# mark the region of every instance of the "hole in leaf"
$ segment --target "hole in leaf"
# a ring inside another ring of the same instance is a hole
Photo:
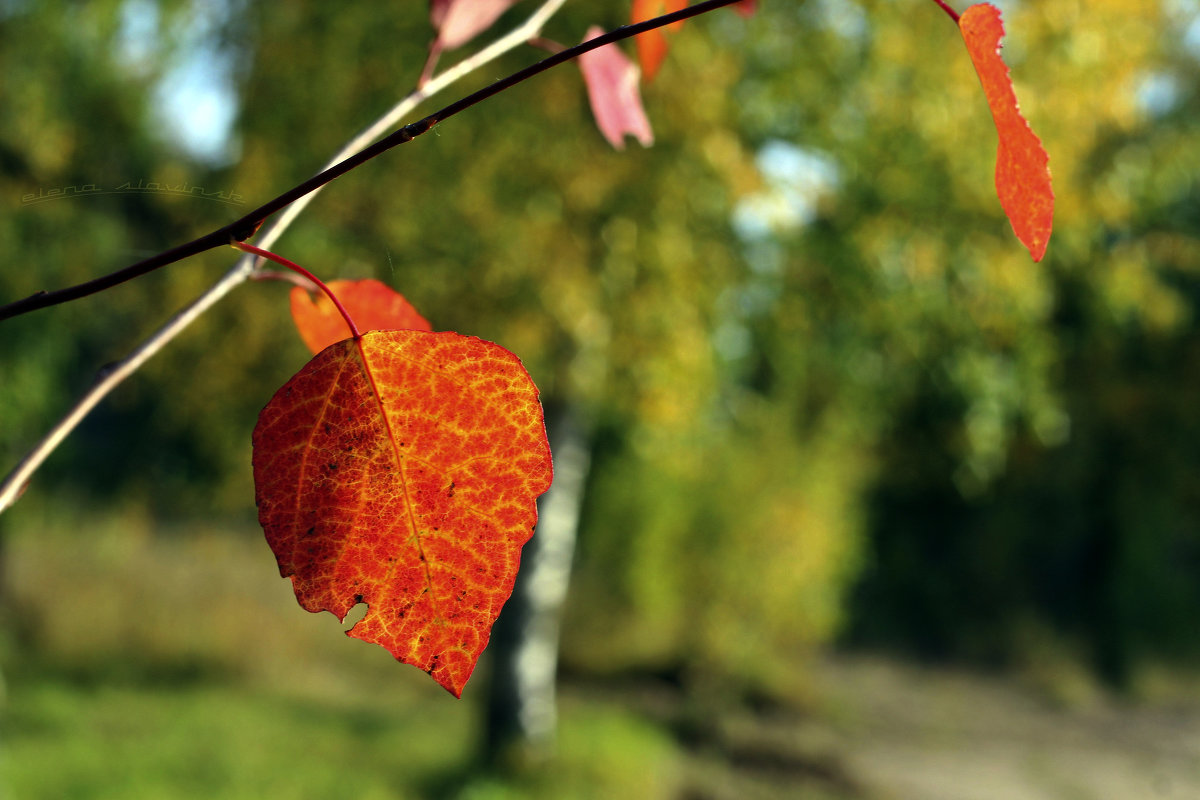
[[[368,610],[368,606],[365,602],[360,602],[351,608],[342,622],[342,627],[343,631],[347,631],[364,618]]]

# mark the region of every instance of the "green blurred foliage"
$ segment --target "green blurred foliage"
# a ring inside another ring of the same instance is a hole
[[[127,183],[191,184],[211,191],[244,192],[230,171],[197,163],[165,136],[154,90],[194,9],[177,1],[159,5],[157,39],[137,42],[151,49],[133,61],[121,21],[122,2],[15,4],[0,21],[5,101],[0,107],[0,199],[0,236],[12,257],[0,276],[0,294],[7,300],[88,280],[224,224],[244,212],[233,206],[171,194],[112,191]],[[289,374],[276,355],[293,341],[279,326],[245,323],[263,312],[252,288],[218,307],[97,410],[48,463],[40,476],[58,494],[80,495],[85,503],[135,497],[162,513],[243,513],[253,494],[248,488],[249,429],[272,384]],[[106,364],[120,357],[214,280],[230,258],[217,252],[75,303],[4,322],[3,360],[0,364],[0,450],[7,469],[69,406]],[[24,205],[23,197],[62,188],[92,185],[101,191]]]
[[[1195,58],[1181,43],[1189,7],[1113,1],[1004,4],[1017,96],[1050,151],[1060,209],[1046,262],[1034,266],[1005,223],[993,190],[994,130],[956,30],[931,3],[769,2],[749,21],[725,12],[687,25],[646,99],[659,142],[612,153],[592,125],[578,70],[566,66],[487,102],[331,185],[275,248],[326,278],[376,276],[403,292],[435,326],[493,339],[520,355],[547,397],[576,407],[595,427],[595,456],[566,631],[565,657],[576,669],[678,669],[778,687],[794,680],[794,657],[830,641],[849,623],[850,639],[991,661],[1021,659],[1043,628],[1065,637],[1117,681],[1140,655],[1195,655],[1198,552],[1196,385]],[[184,179],[263,201],[312,174],[344,140],[392,104],[419,74],[429,33],[423,10],[299,3],[238,5],[219,37],[239,54],[238,162],[214,167],[184,155],[153,124],[153,87],[188,4],[163,3],[157,55],[135,70],[119,59],[121,3],[16,5],[0,23],[5,101],[0,107],[0,239],[13,257],[0,276],[4,300],[89,278],[228,221],[238,210],[187,198],[117,195],[21,206],[21,194],[72,183]],[[249,433],[258,409],[306,357],[286,318],[285,286],[252,284],[236,292],[117,392],[55,456],[30,491],[105,504],[115,496],[166,515],[250,515]],[[234,256],[215,252],[97,297],[2,324],[0,452],[10,464],[92,378],[216,277]],[[570,43],[592,23],[620,24],[623,5],[568,4],[546,34]],[[1137,100],[1148,78],[1165,76],[1180,90],[1174,106],[1156,112]],[[523,51],[470,77],[452,97],[530,61]],[[807,185],[773,174],[770,152],[801,160]]]
[[[1192,610],[1200,598],[1200,521],[1195,374],[1197,281],[1195,195],[1195,53],[1186,51],[1182,34],[1195,10],[1111,1],[1087,4],[1056,3],[1016,8],[1007,21],[1013,44],[1005,51],[1017,77],[1017,92],[1051,152],[1059,203],[1053,254],[1039,268],[981,238],[976,227],[942,213],[937,221],[963,233],[961,249],[946,232],[942,312],[921,308],[933,348],[919,347],[922,365],[889,413],[889,431],[880,442],[880,479],[871,492],[872,563],[852,608],[859,640],[891,642],[932,655],[1021,664],[1044,658],[1036,643],[1051,635],[1118,685],[1130,685],[1139,661],[1157,657],[1195,657],[1199,648]],[[1149,90],[1155,86],[1169,88],[1161,107]],[[951,204],[956,215],[971,208],[963,195]],[[908,269],[920,268],[922,258],[906,258]]]
[[[770,407],[735,420],[726,407],[733,386],[713,338],[731,294],[751,276],[730,218],[739,188],[758,184],[752,151],[738,134],[735,89],[741,54],[708,41],[698,24],[695,39],[679,38],[675,80],[664,78],[645,92],[658,126],[659,143],[651,150],[611,151],[595,130],[577,69],[558,70],[476,108],[329,190],[297,233],[317,267],[325,261],[337,276],[372,274],[398,287],[439,327],[494,339],[520,355],[548,399],[572,405],[601,431],[607,443],[594,475],[566,647],[569,660],[590,669],[687,667],[759,681],[789,680],[767,654],[796,652],[829,639],[839,627],[841,592],[855,571],[859,536],[852,498],[864,475],[862,460],[826,442],[859,443],[839,418],[820,431],[774,436]],[[304,29],[272,28],[274,13],[262,8],[261,37],[246,95],[279,104],[280,115],[246,115],[244,128],[257,176],[288,168],[273,146],[290,130],[314,124],[305,99],[318,79],[329,97],[372,96],[355,71],[329,72],[315,62],[306,81],[295,74],[296,42],[316,53],[339,47],[336,30],[319,27],[311,13],[288,19]],[[573,42],[595,18],[594,8],[567,6],[547,35]],[[772,550],[781,556],[769,582],[762,580],[761,555]],[[360,63],[376,63],[370,37],[358,42]],[[333,128],[337,107],[318,109],[320,129]],[[753,520],[743,519],[738,494],[755,498]],[[761,442],[776,439],[769,461],[762,461]],[[820,448],[828,460],[801,458],[809,448]],[[406,57],[389,39],[386,52],[397,61]],[[702,603],[694,598],[696,583],[710,587]],[[424,54],[415,48],[406,58],[413,65]],[[387,104],[388,90],[366,106]],[[509,68],[529,58],[507,58]]]

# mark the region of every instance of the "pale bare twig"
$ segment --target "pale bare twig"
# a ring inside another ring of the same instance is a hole
[[[466,110],[548,70],[598,49],[632,37],[737,3],[743,0],[702,0],[697,3],[654,18],[620,27],[567,47],[490,83],[416,121],[404,125],[260,205],[236,220],[191,240],[156,253],[124,267],[77,284],[65,286],[51,291],[42,290],[26,297],[0,306],[0,320],[6,319],[75,300],[101,292],[154,271],[231,242],[242,242],[256,234],[261,225],[303,197],[396,147],[413,141],[446,120]]]
[[[248,255],[240,258],[224,276],[124,357],[104,370],[93,385],[43,439],[36,444],[0,485],[0,513],[12,506],[24,490],[35,471],[99,402],[223,297],[252,276],[260,259]],[[402,99],[386,113],[348,142],[329,162],[324,169],[340,162],[372,143],[393,128],[422,102],[468,74],[539,35],[546,22],[562,7],[566,0],[546,0],[526,21],[493,43],[432,78]],[[284,210],[256,239],[261,248],[269,248],[276,242],[316,195],[315,191],[298,199]]]

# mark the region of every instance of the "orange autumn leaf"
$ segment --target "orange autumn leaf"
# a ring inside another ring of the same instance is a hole
[[[311,612],[328,610],[342,620],[357,603],[367,603],[367,614],[347,635],[384,646],[399,660],[426,671],[456,697],[460,695],[490,637],[491,628],[513,588],[523,546],[537,523],[536,498],[550,486],[552,468],[537,389],[516,356],[495,344],[451,332],[377,331],[333,344],[318,355],[280,389],[262,412],[253,434],[253,469],[259,518],[283,576],[291,578],[299,604]]]
[[[430,331],[432,326],[402,295],[381,282],[373,279],[360,280],[337,280],[329,282],[328,287],[335,294],[362,331],[408,329]],[[290,291],[291,312],[298,331],[307,346],[315,355],[331,344],[351,337],[347,325],[340,313],[324,293],[318,292],[314,295],[298,287]]]
[[[652,81],[666,56],[668,44],[662,27],[638,35],[635,40],[638,54],[638,58],[644,80],[648,82]],[[687,0],[632,0],[631,25],[683,9],[688,5]],[[665,27],[675,32],[682,26],[682,22],[677,22]]]
[[[999,136],[995,179],[998,197],[1016,235],[1029,250],[1034,261],[1040,261],[1045,252],[1052,229],[1054,201],[1047,155],[1040,141],[1020,112],[1007,67],[999,53],[1004,32],[1000,11],[990,4],[971,5],[959,18],[959,26],[985,93]]]

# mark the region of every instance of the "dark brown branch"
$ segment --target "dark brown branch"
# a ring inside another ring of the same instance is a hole
[[[550,56],[453,103],[416,122],[404,126],[356,154],[325,170],[250,212],[237,221],[183,244],[96,279],[60,290],[39,292],[24,299],[0,307],[0,320],[88,296],[202,252],[249,238],[267,218],[294,202],[375,157],[426,132],[437,124],[474,105],[560,64],[605,45],[615,42],[732,4],[738,0],[709,0],[681,10],[633,25],[624,26]]]

